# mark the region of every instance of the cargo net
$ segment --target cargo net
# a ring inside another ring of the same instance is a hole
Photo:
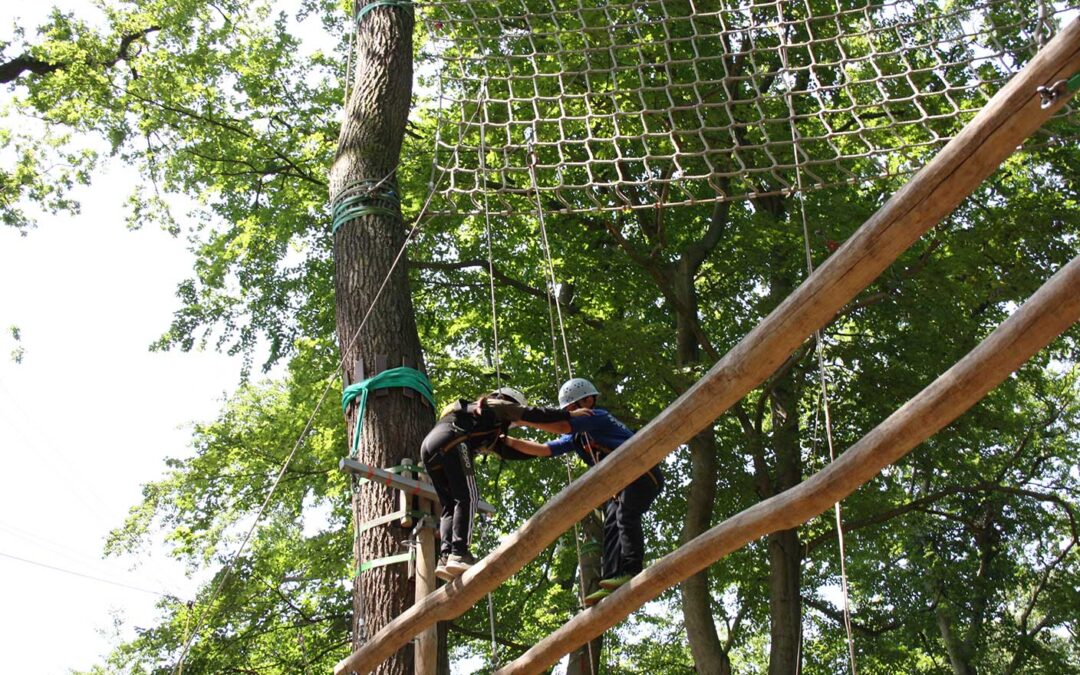
[[[417,6],[428,37],[420,54],[420,72],[435,95],[438,112],[433,181],[438,197],[432,210],[442,214],[606,211],[697,204],[873,181],[914,172],[967,123],[1011,76],[1027,63],[1063,21],[1077,20],[1076,3],[1005,0],[892,0],[785,0],[781,2],[645,0],[630,3],[571,0],[450,0]],[[1043,128],[1031,142],[1042,145],[1066,142],[1078,136],[1077,116],[1068,108]]]

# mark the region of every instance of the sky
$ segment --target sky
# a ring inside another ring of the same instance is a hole
[[[24,238],[11,229],[0,229],[0,434],[0,608],[4,671],[31,675],[61,673],[91,665],[108,650],[114,614],[131,625],[149,625],[160,593],[189,598],[193,586],[178,565],[151,559],[133,569],[134,559],[102,559],[105,537],[141,499],[141,485],[164,476],[164,457],[187,456],[191,422],[213,419],[225,395],[238,382],[241,362],[215,353],[150,352],[148,346],[169,326],[177,283],[190,274],[191,258],[181,242],[157,230],[127,231],[123,221],[124,186],[130,186],[135,178],[120,167],[96,178],[100,189],[82,191],[83,212],[75,217],[46,217]],[[18,345],[25,350],[21,363],[15,363],[8,354]],[[15,344],[8,329],[18,325],[22,339]]]
[[[92,188],[76,190],[73,195],[83,203],[80,215],[39,216],[38,227],[25,236],[0,225],[0,602],[0,660],[3,672],[37,675],[63,674],[101,664],[119,634],[130,639],[136,626],[152,626],[161,594],[190,599],[196,584],[167,556],[102,559],[105,538],[141,500],[141,485],[164,477],[166,457],[188,456],[191,423],[213,419],[225,396],[239,381],[241,360],[210,352],[150,352],[148,346],[167,329],[179,303],[174,293],[179,282],[190,276],[193,258],[182,241],[156,229],[127,230],[123,202],[139,176],[117,163],[95,176]],[[16,14],[25,26],[36,26],[47,5],[4,3],[0,7],[0,40],[9,39]],[[87,3],[67,0],[56,4],[85,11]],[[9,354],[19,346],[25,351],[19,364]],[[18,326],[22,340],[13,339],[9,327]]]

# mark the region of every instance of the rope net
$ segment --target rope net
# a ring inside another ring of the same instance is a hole
[[[914,172],[969,121],[1010,76],[1026,63],[1064,20],[1077,20],[1077,3],[1004,0],[805,0],[757,1],[641,0],[633,2],[587,2],[583,0],[447,0],[418,7],[428,37],[419,59],[438,98],[435,173],[442,176],[433,212],[446,215],[491,211],[503,215],[536,212],[538,201],[545,212],[605,211],[695,204],[795,192],[797,162],[805,190],[872,181]],[[1067,107],[1032,142],[1039,145],[1063,143],[1080,135],[1077,116]],[[793,100],[795,135],[786,99]]]

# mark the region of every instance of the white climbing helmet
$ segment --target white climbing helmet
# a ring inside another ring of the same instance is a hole
[[[591,382],[582,378],[572,378],[564,383],[560,388],[558,397],[560,408],[565,408],[571,404],[589,396],[599,396],[599,392]]]
[[[502,387],[494,391],[492,395],[498,395],[510,400],[518,405],[523,407],[527,406],[527,397],[520,391],[511,387]]]

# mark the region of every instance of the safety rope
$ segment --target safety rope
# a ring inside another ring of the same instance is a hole
[[[548,290],[546,294],[552,343],[552,352],[557,389],[560,385],[559,380],[558,350],[555,329],[555,316],[557,316],[558,327],[561,338],[568,379],[573,377],[573,369],[569,351],[564,322],[557,293],[557,286],[552,257],[544,219],[544,210],[541,204],[535,169],[535,161],[530,161],[530,177],[532,184],[532,190],[536,197],[537,203],[536,215],[540,227],[542,248],[545,256],[545,270],[547,277],[545,284]],[[585,607],[586,588],[584,577],[584,567],[581,546],[581,535],[579,523],[574,523],[574,541],[578,564],[578,593],[581,606]],[[593,649],[593,640],[586,642],[589,659],[589,673],[593,672],[595,660]],[[573,480],[570,455],[564,455],[564,464],[567,474],[567,487]],[[531,155],[535,152],[532,143],[536,133],[534,128],[529,141]],[[552,304],[556,306],[553,314]]]
[[[785,98],[788,109],[788,117],[794,155],[794,164],[796,176],[797,197],[801,216],[805,254],[808,276],[813,274],[814,268],[810,243],[810,238],[801,170],[802,163],[795,109],[792,95],[793,83],[788,83]],[[843,612],[849,659],[852,675],[857,675],[855,654],[850,612],[849,589],[846,568],[846,554],[843,534],[841,506],[838,500],[834,505],[834,509],[839,548],[842,595],[844,603]],[[830,461],[835,461],[835,456],[830,413],[828,401],[828,379],[824,343],[821,330],[817,329],[814,334],[823,412]],[[787,37],[785,33],[782,6],[778,4],[777,9],[779,23],[776,28],[781,44],[780,55],[785,75],[795,78],[788,62]]]
[[[542,246],[545,256],[548,279],[556,310],[568,377],[573,379],[573,370],[568,347],[564,322],[557,291],[557,285],[546,227],[536,171],[537,156],[535,150],[534,143],[537,131],[533,128],[528,142],[530,155],[529,169],[532,191],[536,199],[538,222],[540,229]]]
[[[493,339],[494,343],[493,354],[496,373],[497,388],[502,388],[501,367],[501,359],[498,328],[498,319],[495,287],[492,238],[490,213],[487,202],[488,198],[486,162],[486,149],[485,126],[481,126],[480,133],[480,153],[481,179],[483,183],[484,219],[487,254],[489,290],[492,320]],[[487,95],[486,84],[482,88],[479,106],[482,107]]]
[[[487,207],[487,201],[488,193],[487,186],[485,126],[481,125],[480,148],[481,179],[484,184],[483,196],[485,204],[484,213],[484,219],[488,269],[489,291],[491,308],[493,339],[493,357],[496,373],[496,383],[497,389],[502,389],[501,364],[501,358],[498,328],[498,316],[494,277],[493,250],[491,228],[490,213]],[[495,615],[493,593],[489,592],[485,595],[487,599],[491,646],[491,664],[493,672],[499,668]],[[481,107],[487,94],[485,83],[481,91],[481,101],[477,108]]]

